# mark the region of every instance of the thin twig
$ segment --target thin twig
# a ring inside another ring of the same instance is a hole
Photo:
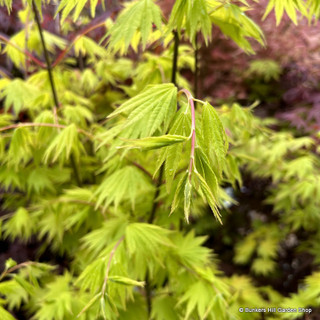
[[[87,28],[79,33],[79,34],[75,36],[69,45],[66,49],[62,51],[55,61],[53,62],[52,67],[54,67],[61,62],[66,55],[72,48],[77,40],[78,40],[83,36],[88,33],[96,29],[105,25],[105,21],[104,21],[96,24]]]
[[[179,36],[177,31],[176,30],[172,33],[174,33],[174,52],[172,64],[172,74],[171,81],[174,85],[178,85],[176,83],[176,75],[178,68],[177,63],[178,65],[178,60],[179,42]]]
[[[54,80],[52,72],[51,61],[50,63],[49,55],[44,38],[40,20],[39,12],[38,11],[34,0],[32,0],[32,4],[36,22],[38,27],[45,58],[47,66],[47,69],[53,97],[55,106],[54,106],[53,110],[54,118],[57,125],[58,123],[57,110],[59,106],[59,102]],[[70,159],[70,163],[73,170],[75,179],[78,186],[81,186],[82,184],[78,167],[75,157],[73,153],[71,153]]]
[[[51,64],[48,51],[46,45],[43,34],[42,26],[41,25],[39,13],[34,0],[32,2],[32,4],[35,17],[36,23],[38,27],[40,37],[44,55],[45,56],[46,66],[48,73],[51,89],[55,106],[55,108],[59,108],[59,102],[54,80],[52,72]],[[56,121],[56,111],[54,108],[54,113],[55,119]],[[57,120],[56,123],[58,123]]]
[[[132,166],[133,165],[143,172],[153,181],[154,179],[153,180],[153,175],[142,166],[134,161],[131,161]]]
[[[47,127],[63,129],[68,127],[66,125],[47,123],[32,123],[26,122],[24,123],[19,123],[10,125],[0,128],[0,132],[1,132],[22,127]],[[96,139],[95,136],[88,132],[82,129],[78,128],[77,127],[77,131],[82,134],[93,140]]]
[[[29,23],[30,13],[28,9],[27,13],[25,27],[25,51],[27,51],[29,36]],[[29,77],[28,76],[29,63],[28,59],[25,59],[25,71],[24,69],[25,78]]]
[[[26,262],[24,262],[14,266],[13,267],[8,269],[9,270],[4,270],[0,276],[0,281],[6,276],[10,273],[11,273],[19,269],[19,268],[26,267],[30,265],[35,265],[39,264],[38,262],[28,261]]]
[[[101,292],[102,292],[102,297],[104,297],[106,291],[107,281],[108,283],[109,273],[110,269],[112,260],[117,249],[124,239],[124,236],[122,236],[117,242],[113,248],[110,254],[109,258],[105,275],[104,280],[104,281]]]

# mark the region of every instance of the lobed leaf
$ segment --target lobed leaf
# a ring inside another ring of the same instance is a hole
[[[132,45],[138,32],[138,39],[141,35],[143,49],[144,49],[152,31],[153,22],[160,31],[162,29],[161,18],[161,9],[151,0],[141,0],[139,1],[135,1],[131,3],[121,12],[116,21],[107,34],[109,37],[108,44],[111,49],[115,51],[121,51],[121,53],[127,53],[130,43]]]
[[[190,40],[194,45],[196,41],[196,34],[199,30],[202,33],[206,42],[211,39],[211,23],[206,1],[204,0],[178,0],[174,3],[168,24],[169,30],[176,29],[180,32],[183,26],[185,26]]]
[[[136,96],[128,100],[107,117],[110,118],[119,115],[128,115],[126,121],[121,125],[122,131],[126,129],[130,131],[129,128],[134,132],[130,135],[135,137],[134,138],[151,136],[159,129],[163,122],[165,127],[167,127],[176,109],[177,101],[177,88],[172,84],[161,84],[159,85],[149,86],[143,91]]]
[[[47,149],[44,155],[44,162],[48,162],[51,158],[51,162],[55,162],[61,157],[67,160],[70,158],[71,152],[75,155],[78,160],[80,155],[80,151],[85,151],[79,139],[77,130],[76,125],[72,124],[65,128],[56,136]]]
[[[102,204],[105,210],[109,205],[113,203],[117,209],[119,203],[125,200],[129,200],[134,209],[135,203],[135,199],[140,196],[153,190],[152,186],[149,180],[144,173],[137,168],[132,166],[127,166],[116,171],[105,179],[97,189],[94,195],[97,197],[96,208],[98,208]]]

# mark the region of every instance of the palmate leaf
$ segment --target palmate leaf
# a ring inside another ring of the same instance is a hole
[[[147,310],[146,299],[140,294],[135,293],[134,295],[134,299],[128,301],[127,305],[125,310],[119,310],[119,312],[118,319],[125,320],[135,320],[139,319],[140,320],[148,320],[149,318]]]
[[[23,189],[24,187],[25,182],[22,176],[16,171],[14,167],[9,167],[3,166],[1,167],[0,168],[0,182],[2,187],[6,190],[8,190],[13,187],[20,189]]]
[[[124,115],[128,115],[128,117],[124,123],[119,125],[122,131],[126,130],[130,138],[148,137],[154,134],[161,126],[164,122],[164,130],[165,132],[173,115],[176,110],[177,104],[177,88],[172,84],[161,84],[159,85],[149,86],[142,92],[136,96],[128,100],[107,117],[110,118],[121,114]]]
[[[71,275],[67,273],[62,276],[58,276],[53,281],[48,284],[41,294],[39,293],[37,298],[37,302],[40,307],[37,311],[34,317],[38,320],[48,320],[69,319],[73,312],[73,302],[72,302],[74,293],[72,291],[70,284],[72,280]]]
[[[133,208],[135,204],[135,199],[140,196],[144,196],[146,192],[147,193],[153,190],[153,187],[149,180],[144,173],[137,168],[133,166],[127,166],[116,171],[105,179],[98,188],[95,193],[96,198],[97,196],[96,209],[101,205],[106,209],[109,205],[113,203],[116,207],[123,201],[128,199],[131,203]]]
[[[305,291],[304,294],[305,295],[307,299],[311,300],[312,299],[317,299],[318,303],[320,300],[320,272],[315,272],[310,275],[311,276],[306,277],[305,282],[306,286],[307,286]]]
[[[304,293],[303,291],[296,294],[291,293],[289,297],[287,297],[283,298],[281,302],[279,303],[279,307],[284,308],[292,308],[292,306],[295,306],[301,308],[307,308],[313,305],[319,305],[319,303],[313,300],[308,299],[308,298]],[[281,317],[284,320],[286,319],[291,320],[298,319],[299,314],[295,313],[287,312],[289,313],[283,313]]]
[[[138,267],[134,271],[134,277],[144,278],[148,269],[151,273],[155,267],[164,266],[163,262],[167,251],[166,249],[174,246],[169,238],[170,231],[155,225],[144,223],[133,223],[126,227],[125,239],[125,243],[130,256],[132,257],[132,263]]]
[[[207,314],[209,313],[213,306],[213,302],[216,294],[212,285],[204,281],[197,281],[186,291],[179,301],[178,305],[186,303],[185,315],[184,319],[187,320],[196,309],[198,315],[199,315],[200,319],[205,319]]]
[[[209,263],[212,254],[210,249],[202,245],[207,239],[207,236],[197,237],[196,238],[194,230],[191,230],[188,234],[183,236],[181,233],[178,233],[171,239],[175,246],[174,253],[179,261],[185,266],[192,269],[196,269],[197,267],[201,267]]]
[[[179,316],[179,312],[175,309],[177,302],[173,297],[169,296],[160,296],[158,297],[154,297],[154,299],[152,305],[152,313],[151,315],[152,319],[159,320],[178,320],[182,318]]]
[[[101,288],[103,284],[104,279],[107,265],[108,261],[106,258],[100,258],[87,265],[80,275],[75,283],[75,285],[80,285],[81,290],[84,291],[89,290],[90,293],[93,294],[97,293]]]
[[[81,36],[75,41],[74,46],[75,55],[78,56],[80,55],[80,52],[83,56],[88,55],[92,58],[96,56],[101,58],[105,58],[107,57],[107,53],[106,49],[98,45],[95,41],[90,38],[85,36]],[[91,69],[86,69],[89,70]]]
[[[170,17],[169,24],[169,30],[176,29],[180,32],[182,28],[182,26],[186,26],[186,30],[190,39],[193,44],[195,43],[195,38],[196,32],[200,30],[203,35],[206,42],[211,38],[211,23],[209,14],[207,9],[207,5],[205,0],[196,0],[198,1],[190,0],[176,0]]]
[[[251,268],[254,273],[258,275],[263,275],[265,276],[274,272],[277,265],[277,264],[274,260],[267,258],[256,258],[253,262]]]
[[[262,297],[257,287],[254,286],[252,282],[254,282],[249,277],[242,275],[241,276],[237,275],[234,275],[227,280],[230,284],[233,290],[234,294],[234,300],[238,300],[237,302],[241,304],[237,307],[239,307],[245,304],[249,304],[253,307],[258,307],[265,304],[265,300]],[[238,311],[238,308],[235,310]]]
[[[78,132],[76,127],[73,123],[60,132],[51,143],[47,149],[44,155],[44,162],[48,162],[50,158],[52,162],[56,161],[61,157],[66,160],[68,160],[72,151],[78,160],[81,151],[85,152],[83,146],[81,143],[78,136]]]
[[[134,254],[135,252],[140,250],[145,252],[145,255],[148,256],[147,252],[152,255],[154,255],[154,250],[159,251],[158,246],[173,246],[172,242],[168,238],[170,231],[165,229],[158,226],[145,223],[133,223],[128,225],[126,229],[125,240],[127,246],[130,253]]]
[[[28,300],[28,292],[14,279],[7,281],[2,281],[0,284],[0,292],[1,296],[5,296],[7,298],[8,304],[8,309],[11,310],[15,308],[20,308],[21,305]]]
[[[33,231],[34,231],[34,227],[32,223],[30,223],[31,219],[29,212],[24,208],[20,207],[9,220],[5,223],[4,228],[4,237],[14,239],[18,237],[24,241],[28,240],[31,236]]]
[[[255,251],[258,244],[253,234],[250,234],[242,241],[236,244],[235,249],[235,253],[234,262],[238,264],[244,264],[248,263]]]
[[[25,28],[15,34],[10,38],[10,43],[14,45],[6,45],[4,51],[17,68],[25,67],[26,62],[27,58],[23,52],[20,50],[27,47],[29,51],[33,52],[34,51],[39,55],[43,54],[42,53],[41,39],[37,28],[34,27],[29,30],[27,36]],[[43,31],[43,34],[45,41],[48,52],[49,50],[52,54],[56,52],[56,46],[60,49],[65,49],[67,42],[63,39],[54,34],[47,31]],[[43,73],[47,76],[46,71]]]
[[[250,76],[257,76],[261,78],[266,82],[268,82],[272,80],[278,80],[282,72],[282,69],[280,65],[275,61],[271,59],[258,59],[260,60],[255,60],[250,62],[250,64],[249,68],[247,72],[249,77]]]
[[[275,258],[277,257],[277,253],[279,246],[279,239],[276,235],[271,233],[271,226],[269,230],[270,232],[269,236],[265,236],[261,241],[257,247],[257,255],[263,258]]]
[[[0,0],[0,4],[1,6],[5,6],[7,7],[8,13],[10,13],[12,9],[12,0]]]
[[[144,50],[152,29],[153,22],[160,31],[161,29],[161,9],[151,0],[139,0],[129,4],[120,14],[115,23],[108,32],[107,36],[110,36],[108,44],[111,49],[115,51],[119,50],[123,53],[127,52],[128,48],[137,32],[139,32],[141,36],[143,48]]]
[[[75,9],[73,16],[73,20],[76,21],[88,1],[89,0],[62,0],[56,12],[56,16],[59,12],[62,12],[61,19],[61,23],[65,22],[64,21],[72,10]],[[90,0],[90,4],[91,16],[94,17],[95,15],[95,10],[98,3],[98,0]]]
[[[20,79],[14,79],[8,83],[1,91],[0,98],[5,98],[4,107],[7,112],[12,106],[16,115],[25,108],[29,106],[28,105],[36,95],[36,89],[32,86],[26,82]]]
[[[307,4],[309,9],[308,16],[309,20],[312,20],[314,18],[319,18],[320,14],[320,1],[318,0],[308,0]]]
[[[285,11],[287,14],[294,23],[297,24],[297,11],[301,13],[306,16],[308,15],[307,9],[306,6],[306,2],[305,2],[301,0],[270,0],[266,9],[263,19],[265,19],[273,9],[275,10],[276,20],[277,26],[280,22]]]
[[[251,19],[245,14],[245,10],[234,4],[228,3],[221,5],[221,1],[211,0],[207,0],[208,3],[212,10],[210,16],[213,24],[217,25],[226,36],[230,38],[240,47],[247,53],[255,53],[251,45],[247,38],[252,38],[259,42],[262,45],[264,45],[264,38],[263,33],[259,26]]]
[[[124,234],[128,221],[125,216],[121,216],[116,218],[111,219],[111,218],[104,222],[102,226],[86,234],[81,240],[85,249],[87,254],[91,253],[95,256],[101,254],[102,250],[108,246],[112,242],[116,241],[121,238]]]
[[[62,112],[63,116],[67,123],[73,123],[80,127],[85,127],[87,126],[87,122],[90,122],[89,123],[93,121],[93,115],[89,108],[83,106],[77,105],[76,106],[72,105],[66,105],[62,108]]]
[[[47,49],[49,51],[53,53],[56,52],[56,47],[62,50],[66,47],[67,43],[66,40],[54,34],[44,30],[43,34]],[[28,47],[30,50],[34,50],[36,52],[40,55],[42,53],[41,40],[40,35],[37,29],[33,29],[30,33],[28,40]]]
[[[8,162],[12,165],[18,166],[18,165],[27,163],[32,155],[31,149],[33,144],[33,139],[31,134],[28,128],[22,128],[17,128],[14,132],[12,136],[10,146],[7,155]]]
[[[34,192],[35,194],[39,194],[43,192],[45,190],[49,190],[53,192],[55,191],[53,184],[53,182],[50,178],[50,169],[43,167],[32,167],[28,176],[27,181],[27,185],[28,191],[29,193]]]

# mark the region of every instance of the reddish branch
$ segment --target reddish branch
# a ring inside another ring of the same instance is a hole
[[[96,29],[105,25],[105,21],[101,22],[100,22],[92,26],[88,27],[81,32],[73,38],[73,39],[69,45],[66,49],[62,51],[55,61],[53,62],[52,67],[54,67],[61,62],[68,52],[70,51],[77,40],[86,34]]]
[[[14,43],[9,40],[6,36],[2,35],[0,35],[0,40],[1,40],[7,44],[13,47],[28,57],[35,63],[42,68],[46,68],[46,67],[45,63],[44,63],[38,59],[28,51],[24,49],[21,48]]]
[[[98,22],[97,24],[90,26],[86,28],[73,38],[73,39],[66,49],[63,50],[52,64],[51,67],[54,67],[62,61],[67,54],[72,48],[77,40],[88,33],[96,29],[105,25],[105,21],[101,22]],[[47,68],[46,64],[37,58],[31,53],[27,50],[25,50],[16,45],[14,42],[10,41],[10,39],[3,35],[0,35],[0,40],[13,47],[25,55],[29,58],[35,63],[42,68]]]

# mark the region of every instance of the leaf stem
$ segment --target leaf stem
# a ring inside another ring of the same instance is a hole
[[[193,101],[200,102],[198,103],[205,104],[205,102],[199,99],[197,99],[193,97]]]
[[[141,165],[134,161],[129,162],[134,166],[136,167],[147,175],[151,180],[152,181],[154,181],[153,176],[152,174]]]
[[[68,46],[68,47],[63,50],[59,55],[55,61],[53,62],[52,67],[54,67],[61,62],[66,55],[72,48],[77,40],[79,39],[86,34],[96,29],[105,25],[105,21],[103,21],[89,27],[88,27],[82,31],[77,35],[76,35]]]
[[[58,108],[59,104],[58,98],[55,86],[55,83],[53,78],[51,65],[48,52],[44,38],[43,33],[42,27],[41,25],[39,13],[36,7],[35,1],[33,0],[32,0],[32,4],[33,10],[35,16],[36,24],[37,24],[42,45],[45,58],[47,70],[48,72],[51,89],[53,96],[55,107]]]

